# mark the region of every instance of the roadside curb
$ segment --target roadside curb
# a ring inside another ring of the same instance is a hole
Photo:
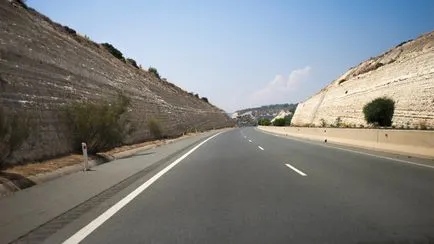
[[[74,173],[78,172],[83,171],[83,164],[76,164],[69,166],[63,167],[54,171],[30,176],[21,180],[17,181],[12,181],[5,178],[0,178],[0,197],[12,194],[15,192],[25,189],[34,185],[37,185],[49,181]],[[106,163],[116,160],[128,157],[138,152],[155,148],[161,146],[169,144],[185,138],[187,137],[182,136],[174,139],[165,140],[160,144],[155,143],[141,147],[128,150],[112,154],[113,155],[104,155],[104,157],[100,159],[92,160],[88,162],[90,168]],[[19,185],[26,185],[24,181],[30,181],[35,184],[29,186],[20,188]]]

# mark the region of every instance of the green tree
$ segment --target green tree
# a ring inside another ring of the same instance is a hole
[[[381,126],[391,126],[395,108],[395,103],[392,99],[385,97],[381,97],[375,99],[368,103],[363,107],[363,111],[365,119],[367,123]]]
[[[260,118],[258,121],[258,125],[264,126],[268,126],[271,125],[271,121],[269,119],[265,118]]]
[[[286,120],[285,118],[276,118],[278,119],[274,119],[273,124],[275,126],[285,126]]]
[[[285,118],[285,126],[287,126],[291,125],[292,117],[293,119],[293,114],[292,114],[285,116],[284,120]]]

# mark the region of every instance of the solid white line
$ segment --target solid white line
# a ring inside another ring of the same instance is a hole
[[[303,172],[301,171],[289,164],[285,164],[285,165],[293,170],[299,174],[303,176],[308,176]]]
[[[355,150],[347,149],[336,147],[331,146],[327,146],[325,147],[333,148],[341,150],[355,153],[365,155],[371,156],[375,157],[389,160],[393,161],[397,161],[397,162],[409,164],[425,167],[434,169],[434,166],[423,164],[413,162],[405,160],[397,159],[392,158],[384,156],[376,155],[368,153],[356,151]]]
[[[249,140],[250,143],[252,143],[252,140]]]
[[[176,160],[155,175],[128,195],[107,210],[102,214],[69,238],[62,243],[66,244],[75,244],[79,243],[111,217],[120,210],[151,185],[167,172],[192,153],[205,143],[210,140],[222,133],[222,131],[208,138],[199,144]]]
[[[329,148],[334,149],[360,154],[384,159],[397,162],[414,165],[429,168],[434,169],[434,166],[425,164],[417,163],[405,160],[392,158],[390,157],[382,156],[364,152],[357,151],[349,149],[347,149],[335,146],[320,144],[320,142],[318,141],[307,141],[307,139],[298,138],[291,136],[279,135],[271,133],[263,132],[267,134],[291,140],[299,141],[301,142],[310,144]],[[369,150],[371,149],[366,149]]]
[[[260,146],[258,146],[259,149],[263,150],[265,149]]]

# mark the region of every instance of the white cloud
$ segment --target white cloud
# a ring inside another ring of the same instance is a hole
[[[265,105],[269,104],[287,102],[290,98],[291,93],[295,92],[303,81],[310,75],[311,71],[311,67],[307,66],[305,68],[293,70],[286,79],[283,75],[276,75],[274,79],[268,83],[265,87],[255,92],[250,95],[250,100],[252,104],[257,105]]]

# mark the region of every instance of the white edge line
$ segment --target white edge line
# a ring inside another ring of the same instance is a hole
[[[305,174],[305,173],[301,171],[289,164],[285,164],[285,165],[293,170],[299,174],[303,176],[307,176],[307,174]]]
[[[124,207],[136,197],[145,190],[157,180],[172,168],[196,150],[205,143],[210,140],[224,132],[220,132],[208,138],[180,157],[165,168],[156,174],[125,197],[107,210],[102,214],[88,224],[62,243],[67,244],[75,244],[79,243],[111,217]]]
[[[258,146],[259,149],[263,150],[265,149],[260,146]]]
[[[430,168],[434,169],[434,166],[418,163],[413,162],[400,159],[396,159],[389,157],[372,154],[364,152],[357,151],[328,145],[320,144],[320,141],[312,141],[303,140],[302,138],[298,138],[291,136],[279,135],[271,133],[263,132],[264,133],[278,137],[284,138],[286,139],[299,141],[301,142],[319,146],[346,151],[359,154],[366,155],[379,158],[386,159],[392,161],[414,165],[424,167]],[[384,152],[387,153],[389,152]]]

